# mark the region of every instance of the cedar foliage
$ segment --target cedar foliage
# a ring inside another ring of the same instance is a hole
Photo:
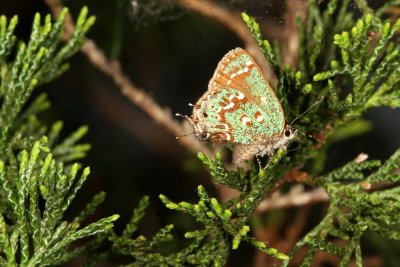
[[[89,167],[83,168],[77,163],[68,163],[84,156],[90,145],[75,143],[87,132],[87,127],[81,127],[64,140],[56,141],[62,127],[62,122],[56,122],[49,129],[36,116],[50,106],[45,95],[39,95],[29,106],[25,105],[34,88],[55,78],[63,73],[68,67],[66,60],[78,50],[83,43],[84,35],[95,21],[94,16],[87,17],[87,8],[83,8],[77,20],[77,26],[70,41],[61,46],[60,42],[68,9],[64,9],[56,21],[52,22],[49,14],[43,20],[39,14],[35,15],[29,42],[25,43],[13,35],[18,19],[15,15],[9,22],[4,16],[0,16],[0,64],[1,68],[0,103],[0,231],[0,266],[40,266],[57,265],[68,261],[81,253],[83,247],[67,251],[73,241],[108,231],[119,216],[115,215],[101,219],[84,227],[80,227],[80,223],[104,200],[104,193],[99,194],[70,222],[63,220],[63,215],[90,173]]]
[[[301,248],[308,247],[302,266],[310,266],[317,251],[325,251],[340,256],[342,267],[354,261],[357,266],[362,266],[361,238],[368,230],[386,239],[399,240],[400,190],[397,184],[400,180],[400,149],[384,162],[358,158],[329,173],[323,173],[327,147],[335,141],[359,134],[368,127],[360,117],[369,108],[385,106],[397,109],[400,105],[400,70],[398,57],[400,46],[395,36],[400,27],[400,20],[390,22],[383,19],[384,12],[399,1],[389,1],[377,11],[370,9],[364,0],[355,1],[363,14],[357,21],[349,8],[350,1],[330,0],[323,11],[313,0],[309,4],[308,16],[305,22],[298,18],[298,27],[300,39],[300,70],[279,64],[279,46],[272,47],[269,41],[263,39],[256,20],[243,12],[243,19],[256,40],[279,80],[276,90],[289,122],[323,95],[324,100],[296,123],[295,128],[315,134],[314,140],[301,135],[293,144],[302,148],[292,152],[278,150],[265,170],[259,170],[257,164],[249,162],[249,171],[239,168],[235,171],[226,169],[220,153],[213,160],[202,154],[197,155],[215,180],[240,192],[239,196],[222,204],[199,186],[197,203],[174,202],[164,195],[159,196],[167,208],[193,216],[204,227],[184,234],[191,243],[182,250],[166,255],[158,249],[173,239],[171,232],[174,226],[168,224],[150,239],[136,234],[137,226],[144,215],[149,202],[148,196],[143,197],[120,235],[111,228],[118,215],[109,216],[81,228],[80,223],[104,201],[105,195],[102,191],[70,222],[63,220],[63,214],[71,203],[89,174],[89,169],[72,162],[84,157],[90,145],[77,143],[88,129],[82,127],[62,141],[57,138],[62,128],[62,122],[56,122],[49,128],[39,120],[38,114],[50,107],[45,95],[41,95],[27,105],[27,100],[35,87],[53,80],[69,68],[66,62],[83,44],[84,36],[94,22],[94,17],[87,17],[87,8],[82,8],[72,37],[66,44],[60,45],[67,9],[53,23],[49,15],[42,20],[39,14],[35,16],[28,44],[19,40],[13,34],[18,21],[17,16],[8,21],[3,15],[0,19],[0,266],[36,266],[59,265],[86,253],[85,266],[92,266],[113,258],[129,258],[132,266],[222,266],[243,241],[280,260],[286,267]],[[329,197],[329,207],[324,218],[298,241],[288,255],[252,237],[249,222],[259,203],[288,171],[303,164],[313,178],[303,182],[312,187],[324,187]],[[92,240],[71,250],[72,241],[94,235]],[[97,250],[107,239],[113,245],[107,250]],[[344,97],[344,88],[352,88]]]

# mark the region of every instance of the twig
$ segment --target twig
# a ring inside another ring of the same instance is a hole
[[[264,199],[259,205],[255,211],[257,213],[262,213],[268,210],[286,208],[291,207],[302,206],[312,204],[318,202],[324,202],[328,200],[328,196],[323,188],[317,188],[308,192],[304,192],[303,185],[299,184],[299,185],[294,186],[292,190],[288,193],[282,196],[280,193],[275,193],[272,197],[268,199]]]
[[[256,239],[262,241],[267,242],[272,247],[283,253],[288,253],[299,239],[305,228],[307,224],[308,220],[308,215],[312,208],[311,206],[303,206],[295,210],[295,216],[290,216],[290,224],[286,224],[287,219],[271,227],[271,224],[263,224],[263,227],[256,227],[254,232]],[[280,266],[281,260],[266,254],[259,250],[257,250],[254,256],[254,262],[253,266]],[[285,214],[289,215],[292,211]]]
[[[241,13],[236,10],[231,10],[227,7],[210,0],[176,0],[177,3],[186,8],[193,10],[210,18],[224,25],[233,32],[243,41],[245,49],[253,56],[258,63],[264,75],[272,80],[273,72],[260,49],[256,41],[243,21],[241,17]]]
[[[296,14],[298,14],[304,19],[306,15],[307,5],[306,1],[302,0],[295,0],[297,1],[290,0],[286,0],[286,11],[284,16],[287,23],[285,28],[283,29],[287,40],[286,42],[281,42],[282,48],[282,64],[288,64],[292,66],[297,68],[299,63],[299,47],[298,32],[296,22]]]
[[[307,173],[300,170],[304,167],[304,163],[300,163],[299,165],[293,168],[286,173],[274,186],[269,193],[269,196],[279,190],[282,186],[288,183],[296,182],[301,183],[299,182],[304,182],[311,181],[312,177]]]
[[[166,108],[162,108],[149,96],[142,90],[133,85],[129,78],[122,70],[118,61],[109,61],[106,57],[102,50],[98,48],[94,41],[87,38],[81,50],[86,56],[92,64],[112,79],[123,95],[129,99],[134,104],[138,106],[144,111],[160,125],[170,133],[175,136],[181,135],[186,132],[183,124],[179,123],[171,114],[170,110]],[[186,0],[178,0],[181,4],[214,18],[226,25],[241,37],[247,45],[257,47],[255,50],[259,51],[258,46],[245,25],[241,20],[237,12],[236,18],[232,13],[210,1]],[[256,212],[262,212],[266,210],[280,207],[297,206],[320,201],[326,201],[326,195],[321,192],[317,190],[307,193],[303,192],[298,195],[288,195],[275,199],[264,200],[257,209]],[[179,139],[180,143],[189,150],[195,152],[202,152],[210,157],[215,154],[204,145],[200,143],[192,136]],[[57,0],[45,0],[55,16],[59,14],[63,7]],[[68,15],[66,25],[64,39],[67,40],[74,30],[74,25],[70,15]],[[299,171],[287,176],[305,178]],[[279,188],[283,184],[279,183],[275,189]],[[222,198],[226,194],[220,192]],[[282,181],[288,182],[289,178]],[[265,59],[261,53],[261,58]]]
[[[173,135],[178,136],[184,134],[185,132],[184,126],[175,119],[173,117],[169,109],[160,107],[155,101],[142,90],[133,85],[129,78],[122,70],[118,61],[117,60],[109,61],[103,52],[103,51],[98,48],[94,41],[86,38],[81,50],[86,56],[92,64],[112,79],[117,87],[120,88],[122,94],[130,100],[134,104],[141,108],[145,112],[155,121]],[[209,156],[214,155],[206,146],[201,144],[193,136],[187,136],[189,137],[179,139],[179,142],[188,149],[196,153],[201,152]],[[56,17],[61,11],[63,7],[57,0],[45,0],[45,1]],[[75,28],[70,15],[68,14],[65,27],[65,34],[64,39],[68,39]]]
[[[258,48],[258,45],[245,24],[242,22],[240,12],[236,11],[230,10],[228,8],[209,0],[177,0],[177,3],[186,8],[194,10],[198,12],[219,22],[224,25],[232,31],[243,41],[246,46],[254,46]]]

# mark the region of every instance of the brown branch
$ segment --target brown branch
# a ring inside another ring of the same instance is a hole
[[[282,186],[288,183],[299,182],[297,183],[310,181],[313,178],[307,173],[300,170],[304,167],[304,163],[300,163],[299,165],[293,168],[286,173],[274,186],[269,192],[267,196],[272,194],[279,190]]]
[[[215,20],[224,25],[238,36],[243,41],[246,46],[254,46],[258,48],[255,40],[245,24],[242,20],[240,12],[231,10],[213,1],[205,0],[177,0],[177,3],[186,8],[194,10],[202,14]]]
[[[120,64],[117,60],[109,61],[102,50],[98,48],[94,41],[85,38],[85,42],[81,49],[82,53],[86,56],[93,65],[112,79],[123,95],[149,115],[152,119],[174,136],[178,136],[190,131],[183,126],[188,124],[182,124],[173,117],[169,109],[160,107],[145,91],[136,87],[122,70]],[[261,54],[260,58],[265,59],[252,36],[245,25],[241,20],[239,12],[234,12],[220,6],[211,1],[187,0],[176,0],[183,6],[193,9],[222,23],[237,34],[244,42],[247,46],[255,48],[252,55],[257,51]],[[282,207],[297,206],[326,200],[326,195],[317,190],[307,193],[303,192],[297,195],[286,195],[276,199],[263,200],[255,212],[262,212],[266,210]],[[189,150],[195,152],[202,152],[211,157],[214,153],[204,145],[200,143],[192,136],[179,139],[180,143]],[[63,7],[57,0],[45,0],[55,16],[59,14]],[[64,39],[68,40],[74,29],[74,25],[71,17],[68,13],[66,22]],[[294,169],[294,172],[290,172],[284,180],[284,184],[289,181],[294,181],[292,177],[300,177],[296,181],[306,178],[303,174],[297,170],[301,167]],[[225,195],[230,195],[235,193],[228,193],[221,189],[220,197],[226,199]],[[274,190],[275,192],[283,183],[278,183]]]
[[[291,189],[289,193],[282,195],[278,192],[272,195],[272,197],[268,199],[264,199],[259,205],[255,211],[255,213],[262,213],[269,210],[308,205],[319,202],[325,202],[329,200],[328,196],[323,188],[317,188],[311,191],[307,192],[304,191],[303,185],[300,184],[295,186]]]
[[[283,30],[286,38],[286,43],[281,40],[282,50],[282,64],[289,64],[290,66],[298,68],[299,62],[299,39],[297,27],[296,22],[296,14],[298,14],[304,19],[306,15],[307,9],[307,2],[303,0],[295,0],[297,1],[290,0],[286,0],[286,11],[284,17],[287,23]]]
[[[218,22],[222,24],[226,27],[233,32],[243,41],[245,49],[253,56],[259,65],[264,75],[270,79],[273,77],[273,72],[260,49],[256,41],[247,27],[243,21],[241,17],[241,13],[237,10],[232,10],[227,7],[213,1],[209,0],[176,0],[177,3],[185,8],[193,10]]]
[[[147,95],[145,91],[136,87],[122,70],[118,60],[109,61],[102,50],[98,48],[94,41],[86,38],[81,50],[83,54],[87,57],[92,64],[105,74],[110,77],[118,88],[120,88],[122,94],[130,100],[134,104],[141,108],[145,112],[157,123],[164,128],[170,133],[175,136],[179,136],[187,132],[183,124],[182,124],[173,117],[169,109],[160,107],[151,97]],[[192,136],[187,136],[187,137],[179,139],[179,143],[192,152],[202,152],[209,156],[214,154],[205,146],[200,143]],[[54,16],[58,16],[63,7],[57,0],[45,0],[45,1],[52,11]],[[70,15],[68,13],[66,22],[64,39],[68,39],[71,35],[74,29],[74,25]]]
[[[280,252],[287,254],[292,249],[307,226],[310,211],[313,209],[309,206],[303,206],[295,211],[295,216],[290,216],[290,223],[287,225],[287,219],[283,220],[281,217],[281,223],[263,224],[262,227],[255,227],[254,232],[255,238],[260,241],[267,242],[270,247],[273,247]],[[259,250],[256,250],[253,262],[253,266],[261,267],[264,266],[278,266],[283,262],[279,259],[266,254]],[[293,212],[286,213],[287,216]]]

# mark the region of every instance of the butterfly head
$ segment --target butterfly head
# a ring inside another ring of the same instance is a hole
[[[178,113],[174,114],[187,120],[193,128],[193,132],[188,133],[177,137],[177,139],[180,137],[186,136],[192,134],[196,137],[199,141],[206,142],[210,136],[210,135],[207,129],[207,125],[203,122],[202,118],[198,116],[197,107],[195,106],[194,110],[194,114],[191,117],[186,115],[182,115]]]
[[[207,130],[207,126],[203,123],[195,119],[192,119],[192,125],[194,129],[194,134],[197,139],[202,142],[206,142],[208,139],[210,135]]]
[[[211,142],[215,141],[215,140],[218,135],[217,133],[211,134],[209,130],[209,126],[205,120],[209,115],[208,114],[205,107],[209,104],[206,100],[201,102],[194,105],[193,114],[190,118],[190,121],[193,127],[195,136],[199,141],[204,142],[211,141]]]
[[[290,125],[286,125],[284,130],[283,132],[283,136],[282,138],[287,142],[288,142],[292,139],[296,137],[298,131]]]

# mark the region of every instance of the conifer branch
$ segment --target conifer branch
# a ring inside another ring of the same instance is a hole
[[[168,209],[188,214],[196,219],[204,227],[186,233],[185,238],[192,240],[186,248],[168,255],[160,254],[157,250],[172,240],[173,225],[164,226],[151,238],[135,235],[148,203],[148,196],[141,200],[120,236],[111,227],[118,215],[110,216],[81,228],[78,224],[104,200],[104,194],[100,193],[70,222],[62,220],[64,213],[75,197],[89,174],[89,168],[81,169],[80,164],[64,165],[61,160],[69,161],[83,156],[88,147],[76,143],[88,129],[84,126],[60,143],[56,140],[63,123],[57,122],[47,131],[35,115],[48,106],[48,101],[41,95],[21,114],[22,107],[36,85],[49,81],[43,73],[50,73],[51,80],[64,71],[67,66],[64,62],[86,39],[83,50],[94,65],[111,77],[125,95],[174,135],[182,134],[183,127],[142,91],[136,88],[117,64],[109,61],[93,42],[82,37],[93,22],[84,8],[75,27],[70,21],[67,26],[68,40],[64,48],[56,49],[67,15],[64,10],[53,25],[47,16],[42,25],[40,15],[35,16],[30,42],[20,43],[16,49],[14,61],[7,63],[17,39],[13,35],[16,19],[9,21],[0,16],[0,64],[7,62],[1,75],[0,144],[0,202],[2,209],[0,216],[0,264],[12,265],[58,265],[84,252],[92,252],[85,263],[90,266],[115,257],[132,257],[133,265],[180,266],[195,265],[206,266],[210,265],[223,266],[230,253],[234,252],[244,242],[281,262],[283,267],[289,265],[302,248],[309,249],[302,262],[303,266],[310,265],[321,250],[340,258],[340,264],[346,267],[352,260],[360,267],[363,259],[361,241],[367,230],[385,239],[400,240],[398,225],[399,209],[400,149],[383,163],[362,156],[328,173],[322,173],[328,145],[363,132],[370,126],[359,118],[368,109],[379,106],[399,107],[399,42],[393,37],[400,29],[400,22],[385,23],[379,15],[397,1],[392,1],[374,13],[364,0],[355,1],[364,14],[356,22],[348,8],[349,1],[330,0],[324,10],[314,2],[310,1],[307,20],[297,19],[300,43],[299,69],[282,64],[279,47],[263,39],[260,28],[255,19],[244,13],[243,18],[251,33],[278,77],[277,93],[288,121],[296,117],[323,96],[327,99],[296,121],[295,127],[314,136],[312,140],[302,135],[293,143],[301,147],[296,151],[278,150],[264,170],[259,170],[258,165],[249,160],[249,170],[239,168],[232,170],[226,168],[219,154],[213,160],[208,149],[191,141],[184,145],[195,151],[206,151],[197,156],[209,169],[215,180],[238,191],[238,196],[224,203],[209,195],[202,186],[198,187],[198,202],[193,204],[186,202],[174,202],[162,194],[160,198]],[[252,236],[249,220],[254,213],[270,208],[274,200],[273,191],[288,205],[307,205],[313,200],[302,201],[299,197],[304,196],[303,186],[289,187],[287,195],[277,191],[288,182],[305,183],[319,194],[320,199],[329,200],[329,207],[324,218],[296,243],[288,255]],[[94,240],[70,252],[65,252],[74,240],[96,235]],[[106,238],[113,243],[112,249],[98,254],[96,250]],[[265,196],[272,196],[266,209],[259,205],[266,203]],[[349,88],[351,92],[342,99],[343,88]],[[59,9],[58,2],[50,1],[54,10]],[[371,31],[377,35],[375,44],[370,37]],[[195,0],[181,3],[197,3]]]
[[[255,41],[252,37],[247,28],[240,18],[240,12],[232,10],[227,7],[217,3],[214,1],[205,0],[207,1],[191,0],[177,0],[177,3],[185,8],[197,11],[197,12],[219,22],[235,33],[243,42],[246,49],[250,51],[259,62],[266,62],[262,56],[259,52],[258,46]]]
[[[397,230],[392,230],[391,226],[397,224],[397,220],[400,211],[396,206],[391,204],[390,201],[397,198],[399,193],[398,185],[392,188],[385,188],[372,192],[368,192],[365,187],[377,174],[386,174],[391,173],[392,167],[386,168],[384,166],[393,166],[399,164],[399,149],[383,165],[377,161],[368,161],[360,162],[354,161],[328,174],[313,179],[314,183],[324,187],[327,191],[331,203],[327,214],[323,221],[296,244],[289,256],[292,258],[299,249],[306,245],[310,246],[314,249],[327,251],[342,256],[342,264],[348,264],[352,255],[355,254],[356,262],[361,260],[360,238],[364,232],[370,229],[383,237],[391,239],[399,240],[399,234]],[[329,235],[349,242],[346,246],[338,247],[327,241]],[[371,174],[366,176],[359,171],[371,168],[378,168]],[[351,183],[341,183],[343,179],[353,178]],[[386,181],[388,180],[386,175],[381,175],[379,181]],[[342,212],[343,208],[350,209],[346,214]]]
[[[69,173],[64,170],[62,164],[57,164],[49,153],[44,162],[40,160],[39,154],[46,153],[45,144],[46,138],[39,142],[35,142],[30,152],[23,150],[20,155],[19,166],[19,179],[14,181],[10,171],[11,166],[6,166],[4,162],[0,160],[0,182],[3,188],[1,193],[9,195],[8,204],[12,209],[6,216],[11,222],[5,223],[2,215],[0,220],[3,234],[0,238],[7,256],[6,261],[11,265],[15,264],[16,246],[20,248],[20,265],[33,266],[40,265],[50,265],[60,260],[61,252],[65,250],[73,241],[102,232],[108,231],[112,224],[119,216],[115,215],[100,220],[80,229],[78,223],[68,223],[62,220],[63,213],[70,204],[79,187],[88,174],[88,169],[84,170],[80,178],[75,182],[79,165],[74,165]],[[43,198],[45,202],[44,210],[39,210],[38,198]],[[11,237],[6,234],[11,227],[15,228]],[[33,245],[33,254],[28,246],[31,241]],[[19,240],[19,245],[13,244],[14,240]]]
[[[0,83],[0,203],[1,210],[0,219],[1,234],[0,238],[1,250],[0,263],[5,266],[40,266],[60,264],[71,258],[65,252],[74,241],[108,231],[119,216],[115,215],[105,218],[81,228],[77,222],[83,220],[104,198],[98,197],[72,222],[63,221],[64,214],[89,174],[88,167],[79,175],[80,165],[76,164],[64,166],[62,159],[69,161],[84,156],[89,147],[88,145],[76,145],[77,141],[86,133],[88,127],[82,127],[59,144],[56,140],[62,128],[62,122],[56,122],[49,132],[36,115],[50,107],[45,94],[40,95],[22,111],[34,88],[55,78],[67,69],[66,60],[78,50],[82,43],[83,37],[94,22],[94,16],[87,17],[87,9],[83,7],[78,18],[77,26],[70,40],[63,46],[59,45],[68,9],[63,9],[53,24],[49,15],[42,20],[39,14],[35,15],[30,38],[27,43],[20,41],[16,47],[17,39],[13,34],[17,21],[16,16],[7,24],[6,17],[0,16],[0,63],[2,68]],[[50,143],[45,135],[49,134]],[[54,157],[51,151],[55,152]]]
[[[377,90],[378,80],[383,85],[389,74],[394,72],[399,61],[394,59],[399,44],[389,41],[398,28],[398,22],[393,25],[380,23],[380,19],[368,14],[353,24],[350,35],[347,30],[333,37],[320,40],[328,33],[328,29],[347,29],[353,22],[344,5],[339,8],[336,1],[331,1],[326,11],[321,14],[319,8],[312,4],[306,32],[302,33],[303,40],[313,39],[315,45],[302,51],[312,59],[301,57],[301,67],[306,75],[288,66],[282,67],[274,50],[268,41],[262,39],[259,26],[254,19],[243,13],[243,18],[275,72],[279,79],[278,96],[288,117],[298,115],[304,106],[309,106],[322,94],[328,94],[328,101],[302,118],[299,124],[309,131],[321,130],[317,146],[305,138],[299,137],[303,148],[290,159],[290,154],[279,151],[271,161],[267,169],[259,171],[255,165],[250,161],[250,169],[246,172],[239,168],[235,171],[225,169],[221,156],[217,154],[214,161],[202,154],[198,156],[210,170],[210,174],[219,182],[240,191],[239,196],[221,205],[214,199],[208,196],[203,189],[199,188],[199,203],[194,205],[185,202],[175,203],[164,196],[160,196],[166,207],[190,214],[205,226],[205,230],[188,233],[190,237],[222,232],[233,239],[220,239],[222,243],[232,244],[232,250],[242,241],[252,242],[252,238],[248,236],[247,220],[261,202],[265,194],[271,191],[278,180],[293,167],[303,165],[305,160],[316,157],[324,143],[345,138],[363,131],[360,127],[367,126],[356,119],[371,105],[367,102]],[[379,182],[397,182],[400,176],[393,169],[399,164],[397,151],[382,167],[379,161],[365,161],[365,158],[359,158],[328,174],[302,181],[326,191],[325,200],[329,196],[330,206],[326,216],[319,224],[297,243],[288,256],[282,254],[273,256],[283,259],[283,266],[287,266],[300,248],[306,246],[311,248],[302,264],[310,264],[317,251],[324,251],[341,256],[341,264],[346,265],[353,259],[359,265],[362,258],[360,246],[360,239],[367,229],[371,229],[385,238],[398,239],[398,232],[390,228],[394,224],[399,214],[396,205],[388,207],[389,199],[397,199],[398,188],[394,183],[392,188],[379,188],[369,191],[373,184]],[[349,79],[354,85],[351,95],[343,100],[338,98],[342,84],[335,78],[341,75],[349,75]],[[370,54],[370,42],[368,32],[372,26],[374,31],[381,30],[380,38]],[[331,69],[317,74],[317,65],[321,60],[330,61]],[[343,21],[333,23],[331,16],[338,9]],[[329,60],[320,58],[323,46],[325,51],[331,51]],[[385,92],[396,92],[396,82],[388,88],[384,88]],[[339,245],[329,240],[333,238],[345,241],[345,245]],[[377,168],[375,172],[366,176],[365,169]],[[334,119],[325,110],[337,112]],[[365,12],[370,9],[364,6],[360,6]],[[343,213],[343,207],[348,209],[349,213]],[[326,84],[320,84],[321,80],[328,80]],[[388,97],[393,104],[393,97]],[[215,229],[215,224],[222,226]],[[360,0],[359,5],[366,4]],[[323,130],[320,125],[326,125]],[[348,128],[344,131],[346,123]]]
[[[184,125],[178,122],[172,115],[169,109],[163,108],[158,105],[145,91],[135,86],[127,75],[123,71],[118,60],[110,61],[101,49],[97,46],[93,40],[86,38],[81,49],[84,54],[92,64],[106,75],[109,76],[120,90],[122,94],[126,97],[134,104],[141,108],[145,112],[156,122],[174,136],[179,136],[185,134],[186,132]],[[213,154],[207,147],[203,145],[191,136],[187,136],[187,137],[179,139],[179,142],[189,150],[195,152],[201,151],[209,156]],[[51,9],[54,15],[57,16],[62,8],[61,3],[57,0],[46,0],[46,2]],[[76,28],[71,19],[68,19],[66,25],[65,39],[69,40],[71,33]]]

